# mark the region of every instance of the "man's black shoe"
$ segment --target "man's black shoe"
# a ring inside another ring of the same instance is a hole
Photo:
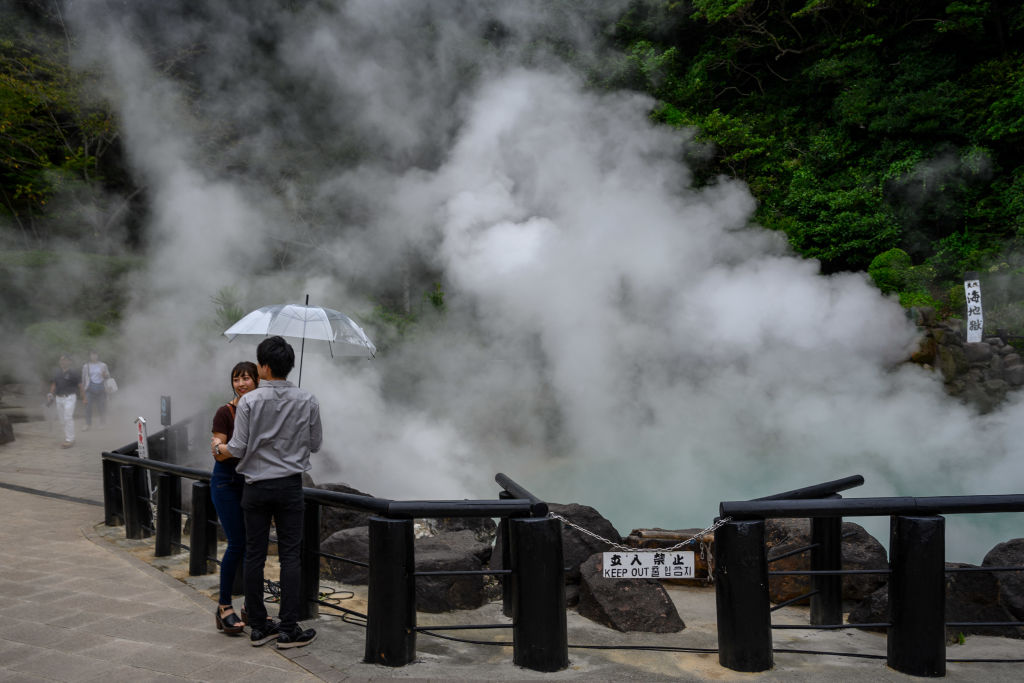
[[[261,646],[271,641],[276,639],[280,636],[279,623],[272,619],[268,619],[263,627],[250,626],[250,640],[252,646]]]
[[[303,647],[313,642],[317,635],[315,629],[307,629],[303,630],[300,626],[296,625],[292,631],[288,632],[280,631],[277,643],[277,649],[283,649]]]

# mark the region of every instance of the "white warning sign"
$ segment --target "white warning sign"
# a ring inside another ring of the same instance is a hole
[[[694,551],[672,551],[670,552],[603,552],[602,575],[606,578],[629,578],[633,579],[646,578],[660,579],[665,578],[694,578]]]

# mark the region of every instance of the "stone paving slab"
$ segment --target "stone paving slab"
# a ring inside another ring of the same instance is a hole
[[[812,652],[842,652],[869,657],[884,656],[886,643],[883,635],[858,631],[775,631],[775,669],[757,674],[737,674],[718,665],[716,653],[594,648],[716,648],[717,642],[712,588],[668,587],[687,628],[679,634],[618,633],[569,612],[570,668],[544,675],[512,665],[512,647],[417,635],[417,661],[405,667],[392,668],[362,663],[365,632],[358,619],[342,618],[344,613],[324,607],[319,618],[304,624],[318,629],[318,640],[307,648],[279,652],[271,647],[252,648],[246,639],[225,637],[213,629],[217,575],[187,576],[187,554],[154,559],[152,539],[125,540],[122,528],[102,525],[100,452],[132,441],[132,431],[108,429],[80,433],[73,449],[59,449],[59,435],[45,422],[15,424],[16,441],[0,448],[0,548],[0,681],[267,681],[272,682],[382,680],[425,681],[483,680],[690,681],[722,680],[793,681],[914,681],[887,668],[883,659],[808,654]],[[951,646],[947,656],[965,658],[1024,659],[1024,641],[971,636],[963,646]],[[1019,663],[949,663],[946,681],[1016,681]],[[437,615],[418,614],[419,625],[508,622],[494,602],[476,611]],[[365,613],[365,587],[332,585],[325,581],[323,588],[336,588],[343,607]],[[496,643],[511,640],[511,632],[501,631],[452,632],[464,639]],[[806,608],[786,608],[772,615],[776,623],[807,623]]]

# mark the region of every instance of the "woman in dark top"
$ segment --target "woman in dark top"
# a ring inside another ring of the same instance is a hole
[[[226,454],[222,455],[215,450],[213,454],[216,460],[211,481],[211,496],[227,540],[227,546],[221,562],[220,575],[219,605],[216,614],[216,627],[227,635],[239,635],[246,625],[234,612],[232,604],[232,588],[238,567],[243,559],[246,545],[244,520],[241,505],[244,477],[236,472],[237,459]],[[232,401],[220,407],[213,418],[212,436],[223,442],[229,441],[233,433],[236,407],[241,396],[257,387],[259,381],[257,368],[253,362],[240,362],[232,369],[231,380],[234,397]]]

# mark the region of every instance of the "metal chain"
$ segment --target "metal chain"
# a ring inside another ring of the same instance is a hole
[[[701,540],[705,534],[711,533],[730,521],[731,517],[721,518],[712,525],[700,531],[689,539],[667,548],[639,548],[626,546],[612,541],[601,536],[572,522],[564,517],[555,513],[549,512],[548,517],[561,520],[565,524],[608,545],[614,549],[624,552],[671,552],[695,542],[700,543],[701,547],[701,558],[707,559],[704,544]]]

